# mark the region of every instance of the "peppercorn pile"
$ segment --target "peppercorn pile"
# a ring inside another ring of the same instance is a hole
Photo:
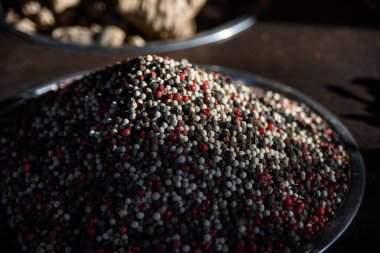
[[[171,59],[148,55],[131,59],[89,74],[59,90],[41,98],[36,111],[18,127],[13,126],[3,132],[0,149],[0,181],[1,203],[8,225],[19,233],[17,238],[24,251],[32,252],[269,252],[273,250],[290,251],[306,241],[319,231],[333,218],[347,190],[349,159],[337,135],[322,118],[304,105],[271,91],[246,86],[218,73],[208,73],[184,60],[180,62]]]

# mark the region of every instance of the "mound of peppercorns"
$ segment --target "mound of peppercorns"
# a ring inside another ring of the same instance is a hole
[[[171,59],[148,55],[121,62],[85,76],[56,91],[45,95],[33,102],[37,105],[19,125],[5,128],[0,139],[0,177],[1,207],[4,211],[7,225],[17,232],[17,240],[24,251],[31,252],[251,252],[291,251],[308,240],[325,226],[334,216],[347,190],[349,167],[349,159],[337,135],[321,117],[302,104],[270,90],[247,86],[217,73],[208,73],[184,60],[180,62]]]

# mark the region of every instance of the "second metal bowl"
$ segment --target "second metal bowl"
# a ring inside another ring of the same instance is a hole
[[[141,47],[136,47],[125,44],[120,47],[105,47],[94,45],[87,46],[69,43],[64,43],[54,39],[49,36],[41,34],[30,35],[17,30],[12,25],[5,23],[5,13],[1,0],[0,2],[0,27],[4,29],[11,35],[17,38],[20,38],[30,43],[36,44],[62,50],[69,51],[90,52],[117,53],[124,52],[132,54],[142,54],[166,52],[190,48],[205,45],[222,41],[233,37],[252,26],[256,23],[256,17],[253,15],[240,15],[226,22],[212,28],[202,31],[187,39],[181,40],[164,40],[152,42],[147,42],[145,46]]]

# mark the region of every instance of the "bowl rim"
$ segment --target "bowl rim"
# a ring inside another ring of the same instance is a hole
[[[354,219],[359,209],[364,195],[366,174],[365,167],[361,154],[353,137],[348,130],[338,118],[319,103],[295,89],[283,83],[253,74],[237,70],[216,65],[194,64],[196,66],[203,68],[207,71],[216,72],[229,76],[235,81],[242,81],[251,86],[255,86],[275,91],[306,105],[325,119],[338,134],[345,147],[350,159],[350,180],[347,192],[341,204],[332,220],[319,232],[304,244],[294,250],[297,252],[323,252],[329,248],[347,229]],[[34,98],[36,98],[50,91],[55,91],[64,85],[80,78],[85,74],[93,72],[97,70],[89,70],[66,76],[44,84],[35,88],[28,89],[0,102],[0,122],[7,121],[1,118],[1,117],[8,114],[15,108]]]
[[[29,43],[64,51],[70,51],[88,53],[122,53],[120,52],[136,54],[160,53],[192,48],[220,42],[234,37],[251,27],[256,23],[256,16],[247,14],[238,16],[209,29],[204,30],[187,39],[181,40],[154,41],[146,43],[146,45],[141,47],[135,47],[125,44],[120,47],[104,47],[97,45],[91,45],[87,46],[70,43],[64,43],[45,35],[39,34],[31,35],[17,30],[12,25],[5,22],[5,14],[2,6],[2,2],[0,0],[0,27],[7,31],[10,36],[20,39]]]

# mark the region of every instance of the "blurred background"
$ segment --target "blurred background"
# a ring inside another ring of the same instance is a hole
[[[175,50],[165,43],[156,48],[151,47],[149,52],[172,57],[176,59],[186,58],[195,63],[214,64],[241,70],[274,79],[292,86],[319,102],[338,117],[348,128],[354,136],[363,155],[367,171],[367,181],[365,197],[358,215],[346,233],[330,248],[327,252],[380,252],[380,234],[378,212],[378,199],[380,195],[380,169],[378,160],[380,156],[380,0],[311,0],[307,1],[295,0],[231,1],[221,8],[201,10],[197,20],[199,29],[207,33],[211,29],[243,15],[255,15],[255,19],[242,19],[250,23],[231,38],[186,49],[186,43],[181,45],[182,50]],[[97,68],[144,52],[144,48],[123,50],[85,50],[45,44],[12,32],[12,26],[2,24],[0,31],[0,100],[5,99],[25,89],[38,86],[44,83],[66,75],[85,70]],[[3,19],[7,8],[17,1],[3,1]],[[125,28],[129,34],[134,28]]]

